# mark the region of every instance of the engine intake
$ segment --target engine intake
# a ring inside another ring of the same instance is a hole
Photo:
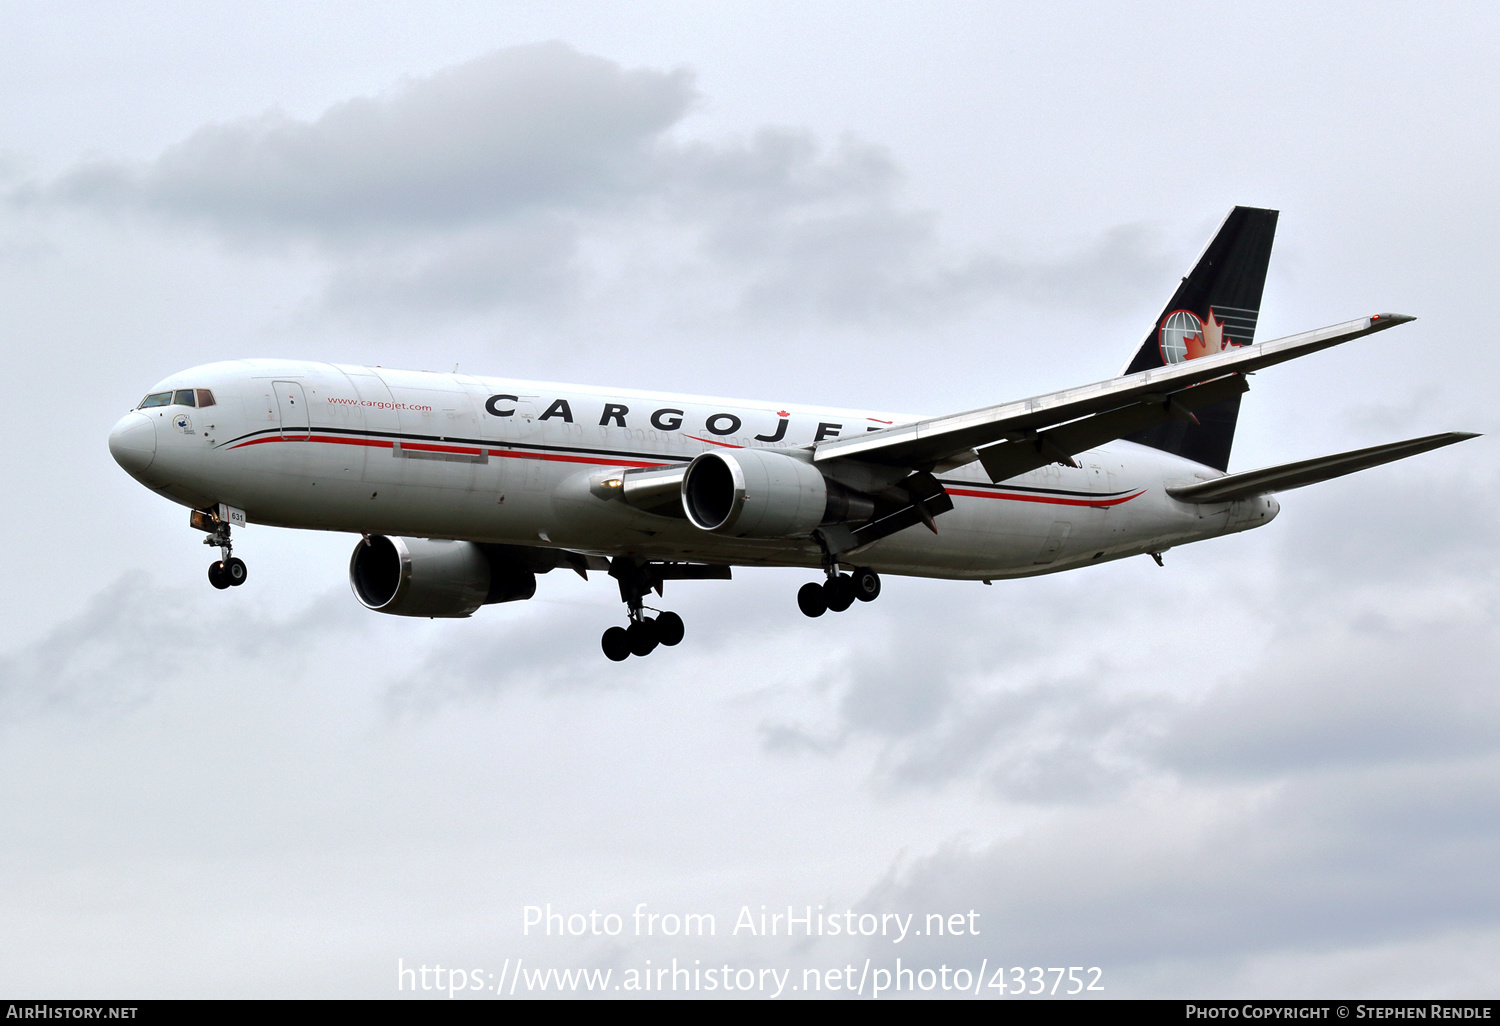
[[[688,467],[682,481],[682,505],[689,521],[702,530],[738,537],[774,538],[807,536],[820,525],[868,518],[874,510],[873,500],[826,479],[821,472],[809,463],[783,453],[748,448],[702,453]]]
[[[471,542],[375,536],[362,540],[355,548],[350,561],[350,583],[357,598],[367,609],[396,615],[430,617],[468,617],[483,604],[529,599],[535,594],[536,580],[533,571],[493,558],[482,547]]]

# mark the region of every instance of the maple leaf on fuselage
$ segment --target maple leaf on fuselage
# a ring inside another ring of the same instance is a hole
[[[1233,341],[1223,335],[1223,322],[1215,319],[1212,308],[1210,308],[1201,332],[1183,338],[1186,351],[1183,359],[1192,359],[1221,352]]]

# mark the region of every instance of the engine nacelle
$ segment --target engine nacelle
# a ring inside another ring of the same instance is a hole
[[[376,535],[360,541],[350,558],[350,583],[357,598],[366,608],[388,614],[425,617],[467,617],[484,604],[532,598],[536,589],[535,575],[531,570],[493,559],[478,545],[470,542],[392,537]]]
[[[779,538],[806,536],[822,524],[866,517],[873,511],[873,501],[831,482],[812,464],[783,453],[746,448],[702,453],[691,462],[682,480],[682,505],[689,521],[702,530],[738,537]]]

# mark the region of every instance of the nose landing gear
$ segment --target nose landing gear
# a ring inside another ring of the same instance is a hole
[[[243,584],[247,577],[247,570],[246,565],[242,560],[233,557],[227,560],[217,561],[209,565],[208,574],[210,583],[216,588],[220,590]]]
[[[214,588],[222,590],[243,584],[248,576],[247,567],[243,560],[232,556],[231,524],[228,520],[220,519],[214,512],[196,510],[191,513],[190,522],[193,527],[209,534],[203,541],[205,545],[220,548],[221,559],[211,564],[208,569],[208,578]]]

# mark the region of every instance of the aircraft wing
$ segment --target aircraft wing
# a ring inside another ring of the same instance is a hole
[[[1070,456],[1176,416],[1194,419],[1191,412],[1246,390],[1245,374],[1413,320],[1404,314],[1378,314],[1307,332],[1049,394],[818,443],[812,454],[815,462],[847,458],[923,471],[939,470],[980,459],[993,481],[1001,481],[1052,462],[1072,462]]]
[[[1476,437],[1472,432],[1447,432],[1258,470],[1230,475],[1209,481],[1167,489],[1169,495],[1184,502],[1201,503],[1224,502],[1246,497],[1287,490],[1328,480]]]

